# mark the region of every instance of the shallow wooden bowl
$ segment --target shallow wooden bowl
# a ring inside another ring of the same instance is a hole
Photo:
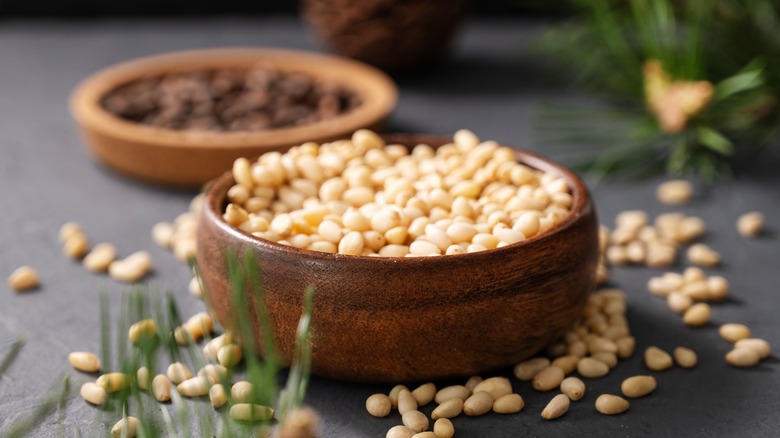
[[[268,151],[283,150],[306,141],[325,141],[346,137],[359,128],[379,128],[395,106],[397,95],[396,86],[388,76],[373,67],[344,58],[301,51],[268,49],[227,48],[196,50],[163,54],[134,60],[112,66],[98,72],[81,82],[71,95],[70,109],[88,148],[102,163],[123,174],[151,182],[175,186],[197,186],[218,176],[229,169],[236,158],[244,156],[256,156]],[[252,67],[271,68],[281,71],[303,73],[315,79],[339,84],[357,94],[361,101],[360,105],[347,113],[325,120],[298,126],[258,131],[232,132],[208,132],[165,129],[128,121],[110,113],[101,106],[101,99],[114,88],[141,78],[167,73],[205,69],[248,68]]]
[[[299,249],[259,239],[227,224],[222,218],[227,191],[234,183],[231,173],[225,174],[208,190],[198,229],[197,259],[205,285],[207,299],[218,319],[227,327],[234,326],[237,306],[255,309],[253,299],[236,304],[231,297],[225,260],[228,251],[241,256],[247,249],[255,254],[278,346],[284,360],[289,361],[294,351],[294,339],[306,287],[314,286],[313,341],[313,374],[354,381],[401,382],[477,374],[512,364],[530,356],[561,336],[577,318],[594,286],[598,253],[596,213],[586,188],[574,173],[553,161],[528,152],[517,151],[518,160],[532,167],[562,176],[569,182],[573,196],[573,210],[563,221],[537,237],[498,249],[469,254],[414,258],[383,258],[327,254]],[[388,142],[413,146],[422,142],[436,147],[451,140],[438,137],[399,134],[385,137]]]

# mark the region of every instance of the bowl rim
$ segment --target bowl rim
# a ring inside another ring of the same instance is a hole
[[[531,238],[502,247],[471,253],[445,255],[438,257],[381,257],[319,252],[274,242],[255,236],[225,222],[222,212],[218,212],[217,208],[223,204],[228,190],[234,183],[232,171],[228,171],[213,181],[206,191],[201,216],[207,218],[219,229],[231,237],[255,246],[262,250],[287,256],[296,256],[327,263],[406,264],[419,264],[435,266],[446,264],[456,259],[460,261],[470,258],[476,263],[494,259],[509,251],[514,251],[551,241],[555,236],[588,217],[595,208],[588,190],[581,178],[569,168],[551,159],[537,153],[498,143],[513,149],[519,162],[535,169],[556,174],[566,179],[569,184],[572,196],[572,206],[567,216],[547,230]],[[451,137],[426,134],[402,133],[394,133],[381,135],[388,144],[401,144],[411,148],[406,143],[422,144],[439,143],[452,143]]]
[[[289,49],[241,47],[220,47],[169,52],[132,59],[105,67],[80,81],[70,95],[69,110],[76,122],[84,128],[125,140],[175,148],[209,149],[215,147],[238,149],[255,149],[266,146],[300,143],[308,137],[333,138],[372,124],[386,117],[395,107],[398,97],[397,86],[389,76],[378,69],[363,63],[334,55]],[[102,98],[112,89],[136,79],[172,72],[226,68],[231,67],[261,67],[290,72],[300,72],[317,79],[332,81],[354,92],[361,100],[360,105],[348,112],[321,121],[290,127],[251,131],[220,132],[206,131],[174,130],[146,125],[121,118],[107,111],[101,104]]]

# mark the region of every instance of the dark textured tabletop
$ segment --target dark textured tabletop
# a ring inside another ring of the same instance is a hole
[[[16,362],[0,378],[0,434],[32,411],[49,389],[67,375],[76,389],[91,378],[68,367],[66,354],[76,350],[99,351],[99,291],[104,290],[116,315],[124,287],[103,276],[93,275],[62,255],[56,232],[65,221],[78,221],[92,240],[113,242],[123,254],[144,249],[154,258],[154,274],[147,280],[151,288],[172,290],[184,315],[200,311],[203,305],[188,293],[189,269],[151,241],[150,230],[155,222],[171,220],[186,209],[194,192],[171,191],[123,179],[97,164],[86,152],[67,112],[68,93],[80,79],[100,68],[122,60],[171,50],[224,46],[266,46],[317,50],[300,24],[291,17],[270,17],[261,19],[53,21],[0,21],[0,273],[4,280],[15,268],[26,263],[38,269],[43,287],[32,293],[18,294],[0,285],[0,358],[21,335],[27,340]],[[571,436],[618,437],[780,437],[780,365],[776,355],[780,340],[780,181],[776,160],[748,160],[740,165],[735,178],[709,187],[698,186],[694,201],[681,209],[664,206],[655,201],[654,191],[661,178],[634,182],[605,182],[591,186],[602,222],[612,226],[615,213],[628,209],[644,209],[652,215],[677,210],[705,218],[709,229],[703,240],[721,253],[724,262],[716,271],[730,280],[733,294],[727,301],[713,306],[713,324],[700,329],[687,329],[663,301],[647,292],[646,280],[662,271],[643,268],[615,268],[613,284],[627,292],[629,321],[640,351],[651,344],[670,350],[681,344],[698,351],[700,363],[693,371],[676,368],[655,374],[660,385],[653,395],[633,401],[629,411],[613,418],[597,414],[592,404],[599,393],[617,393],[623,377],[647,373],[639,353],[622,363],[606,378],[587,380],[587,393],[564,417],[548,423],[538,415],[553,393],[538,393],[527,384],[514,380],[514,388],[525,398],[526,408],[516,415],[454,418],[457,437]],[[541,100],[566,99],[567,94],[545,80],[535,60],[519,56],[540,25],[522,20],[484,20],[468,21],[444,64],[400,79],[400,102],[390,122],[392,130],[448,134],[467,127],[483,138],[538,150],[531,128],[534,106]],[[363,405],[368,395],[391,388],[314,378],[306,401],[322,415],[324,437],[383,437],[388,428],[401,422],[397,412],[382,420],[368,416]],[[753,369],[734,369],[723,360],[730,347],[717,333],[717,325],[728,322],[742,322],[775,347],[774,355]],[[117,419],[102,415],[80,398],[74,388],[61,422],[52,414],[30,436],[57,436],[60,422],[67,437],[80,430],[84,436],[101,436],[101,424],[111,426]],[[743,211],[761,210],[767,218],[767,231],[758,239],[742,239],[735,231],[734,221]],[[210,408],[206,400],[193,402]]]

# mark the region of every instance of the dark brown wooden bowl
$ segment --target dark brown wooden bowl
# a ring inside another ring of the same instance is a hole
[[[584,183],[566,167],[530,152],[517,151],[518,160],[532,167],[562,176],[568,181],[573,195],[572,213],[554,227],[527,241],[477,253],[417,258],[386,258],[337,255],[304,250],[260,239],[230,226],[221,218],[227,191],[234,183],[231,173],[226,173],[209,188],[198,228],[197,259],[205,285],[207,301],[224,327],[235,327],[237,305],[254,310],[253,296],[247,302],[233,303],[224,257],[231,251],[240,256],[249,249],[256,256],[277,345],[285,362],[290,360],[294,351],[294,339],[306,287],[315,288],[313,319],[313,374],[352,381],[403,382],[477,374],[513,364],[530,356],[561,336],[577,318],[594,286],[598,253],[596,213]],[[385,137],[388,142],[413,146],[422,142],[436,147],[451,140],[439,137],[397,134]]]

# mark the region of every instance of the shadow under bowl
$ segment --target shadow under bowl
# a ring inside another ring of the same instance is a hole
[[[288,364],[294,354],[295,335],[307,286],[314,289],[312,374],[351,381],[382,382],[408,382],[477,374],[517,363],[559,338],[574,323],[594,287],[598,250],[597,216],[586,187],[575,174],[558,163],[529,152],[517,151],[517,160],[531,167],[558,175],[567,180],[574,200],[570,214],[550,229],[531,239],[496,249],[467,254],[414,258],[385,258],[328,254],[291,247],[257,238],[227,224],[222,218],[228,189],[235,183],[230,172],[224,175],[209,188],[201,214],[197,238],[197,259],[209,304],[225,328],[236,328],[237,308],[256,309],[256,296],[248,296],[247,302],[234,302],[225,261],[231,251],[240,259],[249,251],[254,254],[275,338],[282,360]],[[423,143],[436,147],[451,141],[445,138],[412,134],[385,135],[386,142],[412,146]],[[250,311],[259,351],[263,351],[262,338],[257,314]]]

